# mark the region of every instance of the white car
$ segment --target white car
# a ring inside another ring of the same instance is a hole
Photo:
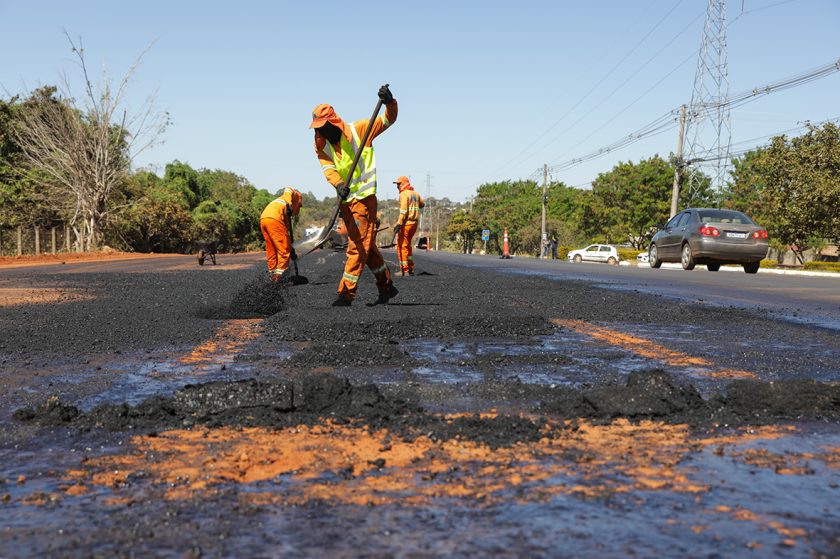
[[[617,250],[614,246],[608,245],[594,244],[582,249],[571,251],[567,254],[570,262],[579,263],[584,261],[593,262],[598,262],[607,263],[611,265],[618,265],[619,261]]]
[[[645,264],[649,263],[649,253],[647,252],[640,252],[636,257],[637,263],[641,264]]]

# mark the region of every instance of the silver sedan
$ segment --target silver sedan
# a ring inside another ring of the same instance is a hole
[[[705,265],[709,271],[718,271],[722,264],[741,264],[746,273],[755,274],[758,270],[762,259],[766,256],[768,249],[768,232],[740,211],[706,208],[691,208],[678,213],[653,237],[649,250],[649,263],[652,268],[659,268],[663,262],[681,262],[684,269],[691,270],[698,264]]]

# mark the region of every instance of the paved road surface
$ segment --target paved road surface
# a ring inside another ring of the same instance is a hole
[[[171,256],[0,269],[0,557],[174,556],[181,557],[341,556],[482,557],[772,556],[801,558],[840,557],[840,368],[840,336],[833,330],[767,318],[749,311],[696,304],[696,298],[763,306],[762,297],[778,294],[809,318],[830,315],[817,301],[837,299],[834,284],[815,279],[676,272],[441,254],[418,254],[418,276],[395,278],[400,295],[388,305],[374,305],[377,294],[370,272],[365,272],[353,308],[331,308],[345,255],[325,250],[300,261],[310,284],[288,288],[267,282],[262,254],[219,256],[219,265],[199,267],[193,256]],[[268,300],[280,303],[270,316],[253,316],[253,307]],[[647,291],[677,295],[687,301],[647,296]]]
[[[824,278],[809,276],[783,275],[760,273],[754,276],[743,273],[711,273],[701,266],[694,271],[627,266],[615,267],[602,264],[574,264],[564,261],[539,260],[530,258],[518,258],[503,260],[495,256],[487,256],[429,252],[418,254],[418,262],[423,260],[519,273],[534,274],[551,278],[588,281],[607,288],[636,290],[708,304],[764,309],[783,319],[814,324],[840,330],[840,279],[832,277]]]

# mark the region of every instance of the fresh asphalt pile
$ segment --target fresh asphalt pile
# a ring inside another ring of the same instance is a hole
[[[840,385],[800,380],[775,382],[735,381],[729,384],[725,394],[706,400],[688,383],[681,384],[664,370],[632,372],[624,385],[611,385],[585,390],[563,388],[545,389],[543,402],[531,414],[532,419],[516,416],[482,418],[477,415],[448,420],[402,400],[386,397],[375,384],[353,385],[347,378],[326,374],[306,377],[299,391],[292,382],[263,382],[252,380],[188,385],[170,397],[156,396],[134,406],[124,404],[105,404],[85,412],[52,396],[39,406],[18,409],[13,415],[16,420],[46,426],[71,426],[86,430],[97,428],[112,430],[154,430],[198,426],[273,427],[277,428],[316,423],[326,419],[346,422],[356,420],[373,428],[383,428],[411,437],[430,430],[441,441],[457,436],[466,440],[487,441],[487,433],[495,433],[494,443],[508,445],[537,439],[547,418],[576,419],[651,419],[706,427],[724,422],[731,426],[781,420],[840,421]]]

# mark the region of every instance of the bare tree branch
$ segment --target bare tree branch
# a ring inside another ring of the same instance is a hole
[[[73,96],[69,76],[65,73],[60,74],[60,86],[58,96],[44,90],[36,90],[33,101],[25,109],[20,123],[14,130],[15,138],[29,163],[52,180],[59,195],[75,201],[71,223],[85,249],[92,250],[99,245],[112,208],[109,203],[114,190],[129,174],[132,162],[137,155],[157,142],[170,123],[168,113],[156,111],[156,95],[150,95],[135,112],[122,107],[129,83],[151,45],[138,56],[114,88],[105,72],[98,86],[91,79],[81,38],[76,42],[64,31],[83,79],[84,94],[80,101]]]

